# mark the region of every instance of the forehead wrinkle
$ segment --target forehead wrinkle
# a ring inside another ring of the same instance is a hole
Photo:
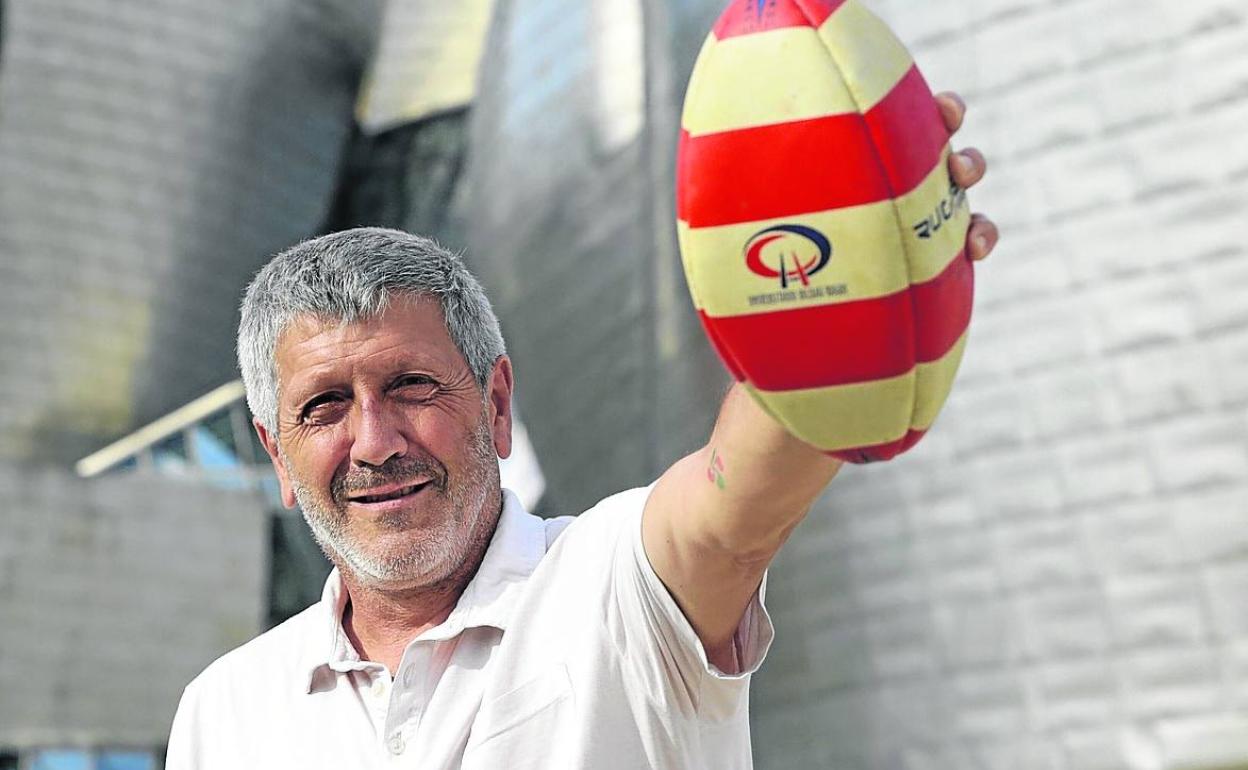
[[[315,384],[319,375],[338,366],[344,359],[356,357],[350,367],[349,380],[365,365],[366,369],[375,368],[366,365],[378,360],[382,362],[376,369],[397,372],[407,370],[423,370],[443,375],[447,379],[453,378],[457,369],[468,371],[468,364],[443,327],[444,345],[421,345],[430,335],[418,335],[416,329],[393,328],[381,316],[356,322],[328,321],[312,316],[303,316],[290,324],[279,339],[278,349],[281,355],[274,355],[277,366],[280,405],[283,379],[281,357],[299,359],[311,355],[319,359],[314,363],[297,367],[290,377],[301,385],[307,382]],[[393,340],[374,350],[361,350],[379,340]],[[289,337],[293,332],[309,335],[292,342]],[[316,387],[296,388],[296,396],[303,390],[314,391]],[[332,356],[320,357],[318,352],[330,350]],[[342,345],[342,350],[331,350]]]

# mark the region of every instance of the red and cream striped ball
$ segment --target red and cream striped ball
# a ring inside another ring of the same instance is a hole
[[[965,194],[952,183],[947,169],[949,137],[929,88],[905,49],[882,22],[855,0],[733,0],[708,37],[691,77],[684,108],[677,177],[679,239],[690,292],[711,341],[728,368],[766,410],[799,439],[851,463],[889,459],[915,445],[933,423],[948,394],[963,353],[972,306],[973,272],[964,245],[970,218]]]

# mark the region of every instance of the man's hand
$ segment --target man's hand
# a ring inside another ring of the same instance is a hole
[[[983,178],[987,169],[986,159],[977,148],[967,147],[950,155],[949,170],[954,182],[965,189],[971,188]],[[986,258],[996,246],[999,236],[996,225],[984,214],[974,213],[972,219],[967,241],[968,253],[975,262]],[[946,126],[951,134],[956,134],[962,125],[966,110],[965,103],[957,93],[943,92],[935,97]]]
[[[842,463],[795,439],[763,410],[744,389],[735,385],[726,397],[708,445],[677,462],[659,479],[643,513],[643,543],[649,560],[703,642],[711,661],[725,671],[733,669],[733,636],[771,560],[826,485],[838,472]],[[986,163],[981,151],[969,147],[950,156],[950,171],[954,181],[964,189],[973,187],[985,175]],[[994,248],[998,239],[997,227],[983,214],[973,214],[966,250],[974,260],[983,260]],[[961,128],[966,105],[957,94],[947,93],[935,97],[950,133]]]

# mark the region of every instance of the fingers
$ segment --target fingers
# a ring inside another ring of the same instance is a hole
[[[972,217],[971,224],[968,234],[967,248],[972,259],[976,261],[982,260],[988,256],[995,247],[999,239],[999,232],[997,226],[985,215],[976,212]]]
[[[949,170],[953,180],[960,188],[967,189],[979,182],[986,173],[987,163],[983,154],[976,148],[967,148],[950,155]],[[984,260],[993,250],[999,239],[998,227],[985,215],[977,213],[972,216],[967,242],[968,253],[974,261]],[[947,130],[952,134],[961,129],[966,111],[966,103],[956,92],[941,92],[935,98]]]
[[[938,106],[947,129],[952,134],[959,130],[962,124],[966,109],[965,101],[956,93],[952,92],[942,92],[935,97]]]
[[[968,189],[982,179],[987,169],[987,162],[982,153],[976,148],[966,148],[950,156],[949,169],[954,182],[964,189]]]
[[[965,190],[982,179],[987,167],[986,160],[981,152],[974,148],[967,148],[952,155],[950,159],[950,172],[955,182]],[[942,117],[948,130],[952,134],[959,130],[963,123],[966,111],[966,104],[956,92],[942,92],[935,97]]]

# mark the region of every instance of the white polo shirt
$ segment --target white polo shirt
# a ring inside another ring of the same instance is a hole
[[[411,768],[425,770],[460,768],[728,769],[752,767],[747,708],[749,677],[762,662],[774,634],[759,591],[736,631],[740,670],[726,674],[710,664],[696,634],[651,567],[641,544],[641,513],[650,489],[635,489],[607,498],[579,517],[544,520],[525,512],[511,492],[482,564],[446,621],[410,642],[393,679],[382,665],[361,661],[340,625],[347,598],[337,571],[329,577],[321,602],[213,663],[186,688],[170,736],[167,770],[238,770],[242,768]]]

